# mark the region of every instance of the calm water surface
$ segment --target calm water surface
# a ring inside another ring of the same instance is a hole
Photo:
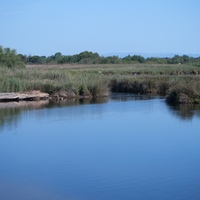
[[[102,200],[189,200],[200,200],[200,108],[196,106],[168,106],[162,98],[150,98],[143,96],[125,95],[115,94],[111,98],[96,102],[83,101],[65,102],[58,104],[49,104],[45,102],[24,104],[20,106],[11,104],[0,105],[0,200],[6,200]]]

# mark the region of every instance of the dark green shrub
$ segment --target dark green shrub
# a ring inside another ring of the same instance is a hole
[[[22,61],[20,56],[18,56],[16,50],[8,48],[4,48],[0,46],[0,67],[6,67],[10,68],[19,67],[25,67],[24,63]]]

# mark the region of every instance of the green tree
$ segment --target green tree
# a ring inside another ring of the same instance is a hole
[[[18,56],[22,62],[27,63],[27,56],[26,55],[18,54]]]
[[[46,57],[44,56],[39,57],[41,56],[28,56],[27,61],[27,63],[34,64],[45,64],[46,62]]]
[[[178,55],[175,55],[171,60],[172,63],[170,64],[176,64],[183,63],[182,57]]]
[[[131,57],[130,55],[127,56],[122,59],[125,63],[131,63],[132,62]]]
[[[145,62],[145,58],[139,55],[135,55],[131,57],[132,62],[133,61],[136,61],[140,63],[144,63]]]
[[[55,63],[60,63],[60,62],[62,59],[62,55],[59,51],[58,53],[55,53],[54,58]]]
[[[146,59],[145,61],[145,58],[139,55],[135,55],[131,56],[129,55],[125,57],[124,56],[123,61],[125,61],[125,63],[136,63],[134,62],[139,63],[145,63]]]
[[[16,50],[8,48],[3,48],[1,45],[0,48],[0,66],[12,68],[13,67],[24,67],[24,64],[21,59],[19,55],[18,57]]]
[[[183,55],[182,57],[183,63],[189,63],[190,61],[190,57],[186,55]]]
[[[78,54],[78,59],[77,61],[82,64],[92,64],[97,63],[98,60],[100,60],[100,57],[98,53],[89,52],[87,51],[83,51],[85,52],[80,52],[82,53]]]

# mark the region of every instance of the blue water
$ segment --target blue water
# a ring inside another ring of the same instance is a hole
[[[96,200],[173,200],[200,200],[200,108],[196,106],[168,106],[163,99],[158,97],[150,98],[144,96],[124,95],[117,94],[108,99],[101,102],[80,102],[57,104],[46,104],[36,108],[31,106],[0,108],[0,200]]]

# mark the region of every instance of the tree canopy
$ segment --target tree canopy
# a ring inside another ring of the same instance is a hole
[[[63,55],[59,52],[54,55],[48,57],[42,56],[30,56],[26,57],[25,62],[27,64],[133,64],[137,63],[158,64],[189,64],[200,65],[200,57],[195,58],[184,55],[182,56],[176,55],[170,58],[168,57],[163,58],[153,57],[144,58],[143,56],[139,55],[129,55],[122,58],[119,57],[114,55],[112,56],[106,56],[108,57],[101,56],[97,53],[89,52],[90,51],[85,51],[78,54],[72,55]]]
[[[25,66],[23,61],[19,55],[17,54],[16,50],[8,48],[3,48],[1,45],[0,47],[0,66],[5,67],[11,68],[14,67],[23,67]]]
[[[101,56],[97,53],[94,53],[89,51],[85,51],[78,54],[72,55],[64,55],[63,56],[61,52],[54,53],[56,54],[49,56],[42,56],[36,55],[30,56],[32,55],[26,56],[28,55],[17,54],[16,50],[15,50],[8,48],[4,48],[0,45],[0,66],[5,66],[10,68],[13,67],[22,67],[26,65],[24,64],[132,64],[136,63],[159,64],[189,64],[196,65],[200,66],[200,57],[195,58],[184,55],[182,56],[176,55],[170,58],[168,57],[163,58],[153,57],[144,58],[143,56],[139,55],[129,55],[122,58],[119,57],[114,55],[112,56],[106,56],[108,57]]]

